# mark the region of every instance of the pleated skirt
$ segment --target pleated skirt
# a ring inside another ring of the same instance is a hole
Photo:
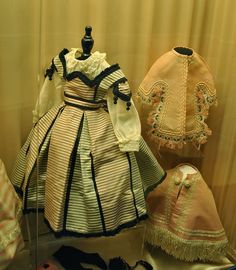
[[[147,216],[146,212],[145,195],[159,184],[164,179],[165,173],[142,138],[139,152],[121,152],[113,128],[109,115],[104,109],[100,108],[96,110],[84,110],[63,104],[49,110],[36,124],[31,131],[17,158],[11,179],[16,189],[22,193],[24,213],[38,209],[43,211],[46,220],[53,231],[60,234],[75,234],[79,236],[105,236],[114,235],[122,229],[128,227],[132,227]]]

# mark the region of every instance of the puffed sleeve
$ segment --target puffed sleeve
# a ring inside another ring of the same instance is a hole
[[[55,65],[54,61],[60,63],[56,57],[52,63],[51,67],[46,70],[45,79],[42,87],[39,94],[35,107],[33,111],[33,123],[36,123],[40,117],[41,117],[51,108],[59,104],[63,101],[63,85],[64,81],[63,77],[61,73],[60,66],[56,65]]]
[[[113,125],[115,134],[118,140],[120,150],[123,152],[135,151],[139,151],[139,144],[141,133],[141,126],[139,116],[131,97],[130,100],[131,105],[128,111],[126,102],[119,98],[114,104],[114,95],[112,90],[108,91],[107,100],[108,110],[110,115],[111,121]],[[125,87],[124,85],[120,83],[119,88]]]
[[[109,113],[114,130],[116,136],[118,141],[119,147],[122,152],[139,151],[139,143],[141,136],[141,126],[139,116],[131,97],[131,93],[129,85],[124,75],[119,66],[116,64],[106,69],[106,75],[100,84],[100,87],[107,89],[107,104]]]

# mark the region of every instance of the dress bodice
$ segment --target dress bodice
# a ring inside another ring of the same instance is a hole
[[[138,114],[131,97],[131,91],[127,80],[118,64],[109,65],[106,59],[106,53],[94,52],[90,57],[85,60],[76,60],[81,52],[80,48],[71,50],[63,49],[58,55],[53,58],[51,66],[46,70],[46,78],[39,95],[33,114],[33,122],[35,123],[48,112],[57,106],[71,106],[76,107],[84,112],[88,111],[99,110],[99,114],[103,113],[104,104],[109,113],[109,117],[112,123],[121,151],[137,151],[139,148],[139,143],[141,130],[141,126]]]
[[[102,101],[105,97],[108,89],[114,87],[115,90],[120,83],[126,84],[126,87],[122,87],[122,93],[118,93],[121,91],[117,91],[116,95],[123,100],[127,102],[130,101],[130,90],[126,79],[118,64],[109,65],[106,60],[106,54],[97,51],[93,53],[90,57],[84,60],[78,60],[77,58],[81,52],[80,49],[73,49],[70,51],[64,49],[53,59],[51,68],[49,68],[51,76],[55,70],[63,82],[64,92],[66,95],[70,95],[77,96],[77,98],[85,99],[94,102],[98,102]]]

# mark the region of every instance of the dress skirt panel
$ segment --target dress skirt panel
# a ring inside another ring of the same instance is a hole
[[[79,139],[80,133],[80,123],[83,115],[83,111],[76,108],[72,106],[66,106],[62,113],[55,123],[53,129],[51,136],[50,143],[48,158],[48,165],[46,178],[45,195],[45,218],[49,221],[50,225],[54,231],[60,231],[63,227],[64,215],[66,195],[67,191],[68,179],[70,176],[70,163],[73,158],[73,151],[77,138]]]
[[[165,171],[162,168],[157,161],[155,157],[143,138],[141,136],[139,152],[135,152],[135,154],[142,180],[145,196],[164,180],[166,175]]]
[[[94,175],[92,175],[95,186],[96,184],[97,199],[100,205],[100,209],[101,221],[103,225],[104,235],[109,234],[118,227],[132,221],[139,222],[139,216],[146,213],[141,179],[139,173],[134,173],[138,171],[137,163],[131,162],[129,160],[126,153],[119,150],[118,142],[113,130],[113,127],[108,113],[102,109],[95,111],[86,111],[88,126],[89,137],[91,141],[92,164],[94,168]],[[138,206],[143,209],[138,214],[135,199],[134,188],[136,189],[136,193],[139,193],[142,198],[142,203]],[[132,166],[134,171],[132,176]],[[133,185],[132,181],[136,181],[134,185]],[[139,187],[136,183],[139,182]]]
[[[136,209],[135,208],[137,218],[139,218],[142,216],[144,217],[146,214],[146,204],[144,198],[144,191],[143,184],[140,171],[139,168],[134,152],[131,152],[127,153],[127,158],[130,164],[129,163],[130,169],[130,183],[131,189],[133,193],[133,202]]]
[[[91,143],[88,128],[88,123],[86,113],[84,115],[80,141],[79,142],[76,157],[73,175],[73,178],[71,182],[71,187],[67,194],[69,198],[68,202],[68,206],[65,219],[66,220],[65,229],[67,231],[72,231],[77,232],[82,234],[86,234],[89,232],[99,232],[103,231],[101,217],[99,209],[99,204],[97,198],[96,191],[93,180],[92,174]]]
[[[23,195],[22,187],[25,173],[26,167],[26,156],[29,149],[31,140],[34,132],[34,129],[32,129],[28,136],[28,137],[26,141],[19,152],[16,158],[16,160],[12,171],[10,177],[10,179],[16,190],[19,194]]]
[[[45,179],[40,173],[41,168],[43,172],[45,165],[45,160],[47,163],[47,158],[45,155],[45,151],[47,152],[48,143],[50,135],[51,130],[56,119],[61,112],[64,108],[64,104],[62,103],[51,110],[41,118],[33,128],[30,133],[25,143],[21,149],[17,157],[11,176],[11,180],[17,191],[23,194],[23,206],[25,210],[32,207],[35,208],[36,192],[36,186],[38,174],[43,182],[41,186],[45,186]],[[29,196],[34,204],[28,203],[31,205],[27,206],[27,200]],[[30,192],[28,195],[28,189],[30,186]],[[40,185],[38,182],[38,187],[40,190]],[[44,187],[43,192],[39,197],[44,194]],[[39,168],[40,163],[43,166]],[[39,162],[37,166],[37,161]],[[39,169],[39,171],[36,170]]]
[[[26,209],[35,209],[37,206],[40,210],[44,208],[45,196],[45,182],[47,169],[48,151],[49,144],[50,140],[50,136],[51,132],[49,132],[40,150],[37,161],[36,161],[29,178],[27,187],[25,192],[24,209],[27,211]],[[38,200],[37,205],[36,207],[36,200]]]
[[[133,226],[146,217],[146,209],[144,191],[151,190],[162,177],[164,173],[144,141],[140,142],[140,152],[121,152],[109,115],[104,109],[100,108],[93,110],[84,110],[64,103],[52,109],[39,120],[21,151],[21,163],[24,168],[19,170],[15,169],[15,176],[12,180],[23,190],[24,198],[24,211],[34,210],[36,206],[36,199],[38,198],[37,206],[43,210],[45,217],[53,231],[57,233],[75,233],[81,236],[113,235],[123,228]],[[22,174],[25,168],[25,176]]]

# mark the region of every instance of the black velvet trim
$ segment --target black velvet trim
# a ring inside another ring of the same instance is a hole
[[[77,100],[78,100],[91,103],[94,104],[99,104],[107,102],[104,100],[94,101],[96,100],[89,100],[82,98],[78,96],[71,95],[67,93],[64,93],[64,96],[67,97]]]
[[[96,194],[98,204],[99,208],[100,215],[103,229],[104,234],[106,234],[106,230],[105,221],[104,219],[102,207],[99,194],[98,189],[96,183],[96,177],[95,173],[94,164],[92,153],[90,153],[91,163],[92,180],[93,180],[94,187]]]
[[[125,94],[119,91],[119,88],[117,83],[115,86],[114,84],[113,90],[113,94],[117,97],[124,101],[129,102],[131,98],[131,93],[128,95]]]
[[[87,237],[85,238],[93,237],[112,236],[116,235],[118,233],[123,229],[132,227],[138,224],[139,222],[148,218],[148,216],[149,215],[145,214],[141,216],[140,216],[138,220],[136,218],[132,221],[122,224],[116,228],[116,229],[104,232],[92,233],[85,233],[87,234],[75,232],[64,230],[60,232],[54,232],[49,223],[45,218],[44,220],[45,222],[54,234],[57,238],[65,236]]]
[[[108,269],[111,270],[131,270],[134,269],[129,266],[129,265],[123,258],[119,257],[114,257],[109,260]]]
[[[27,155],[30,148],[30,142],[26,150],[25,154]],[[34,128],[34,127],[33,126],[33,128]]]
[[[52,228],[50,224],[46,218],[44,218],[44,221],[45,223],[56,237],[70,236],[83,237],[89,238],[90,237],[96,237],[109,236],[113,236],[120,232],[123,229],[132,227],[136,225],[141,221],[146,220],[148,217],[147,213],[143,215],[138,218],[138,221],[136,217],[134,220],[133,220],[123,224],[119,225],[116,229],[104,232],[92,233],[85,233],[87,234],[75,232],[66,230],[64,230],[60,232],[55,232]],[[35,213],[40,212],[38,213],[42,213],[44,212],[44,208],[40,208],[36,209],[25,209],[23,210],[23,214]]]
[[[93,99],[95,100],[97,95],[98,88],[100,83],[96,84],[94,91]]]
[[[25,178],[25,173],[24,175],[20,185],[20,190],[21,188],[23,193],[23,189],[22,189],[24,184]]]
[[[83,82],[90,87],[92,87],[96,84],[92,81],[85,75],[83,73],[79,71],[75,71],[71,73],[66,76],[65,79],[68,81],[70,81],[76,78],[78,78]]]
[[[132,173],[132,169],[130,157],[128,152],[126,152],[126,155],[128,160],[130,175],[130,185],[133,198],[133,202],[134,206],[137,219],[139,218],[138,210],[137,210],[135,197],[133,189],[133,184]]]
[[[40,208],[36,209],[35,208],[31,209],[24,209],[22,210],[23,214],[35,213],[40,212],[38,213],[43,213],[44,212],[44,208]]]
[[[68,180],[66,196],[65,200],[64,213],[63,227],[64,231],[66,229],[67,217],[69,204],[70,194],[72,182],[73,177],[75,168],[75,164],[77,155],[78,147],[81,135],[81,133],[83,125],[84,118],[84,114],[83,114],[81,119],[79,127],[73,149],[71,154],[70,161],[70,168]]]
[[[115,87],[113,86],[117,85],[121,83],[125,83],[127,80],[127,78],[123,77],[119,79],[113,83],[110,87]]]
[[[104,70],[93,79],[92,80],[90,79],[85,75],[81,72],[79,71],[75,71],[71,73],[66,75],[65,78],[66,80],[70,81],[74,79],[74,78],[78,78],[82,81],[87,85],[90,87],[96,86],[95,85],[100,83],[105,77],[116,71],[120,69],[119,65],[117,64],[115,64],[110,66]],[[64,60],[65,62],[65,57]],[[66,66],[66,61],[65,64]]]
[[[58,71],[56,66],[54,62],[54,59],[52,59],[52,64],[55,70]]]
[[[42,147],[46,138],[54,123],[57,118],[57,117],[64,109],[64,107],[62,107],[57,113],[51,124],[46,133],[38,149],[38,153],[40,153]],[[27,209],[27,205],[28,191],[29,183],[30,181],[28,180],[27,184],[26,185],[25,194],[24,209]],[[36,160],[29,175],[29,179],[30,179],[31,176],[34,169],[36,165],[37,160]],[[22,188],[24,181],[22,181],[22,185],[21,188]],[[34,129],[36,127],[35,125]]]
[[[65,56],[69,51],[68,49],[64,48],[59,54],[59,58],[62,64],[63,68],[63,77],[66,78],[67,73],[67,69],[66,65]]]
[[[116,258],[112,258],[109,260],[109,264],[108,266],[109,270],[134,270],[139,265],[143,266],[144,269],[149,270],[153,270],[153,269],[152,265],[147,262],[143,260],[140,260],[136,262],[135,266],[131,267],[123,258],[119,257],[114,257]]]
[[[57,71],[57,69],[54,63],[54,59],[53,58],[51,66],[49,67],[51,68],[46,69],[45,75],[45,79],[48,75],[49,80],[52,80],[52,77],[55,71]]]
[[[160,184],[164,181],[167,175],[167,173],[165,170],[164,174],[158,182],[148,187],[145,192],[145,199],[147,197],[148,193],[152,191],[154,189]]]
[[[20,197],[23,197],[23,192],[22,188],[15,185],[14,184],[14,188],[16,192],[16,193],[20,195]]]
[[[153,268],[151,264],[143,260],[139,260],[132,269],[134,269],[139,265],[143,266],[143,268],[145,268],[147,270],[153,270]]]
[[[66,80],[70,81],[77,77],[86,84],[91,87],[92,87],[99,83],[104,78],[115,71],[120,69],[119,65],[117,64],[112,65],[107,68],[104,70],[93,79],[92,80],[90,79],[80,71],[75,71],[71,73],[68,74],[66,65],[65,54],[66,54],[70,51],[67,49],[63,49],[59,54],[59,58],[62,64],[63,68],[63,76]]]
[[[118,64],[114,64],[116,65],[111,66],[106,69],[101,73],[97,76],[101,76],[99,75],[101,74],[105,75],[100,79],[99,80],[97,83],[95,87],[94,94],[94,101],[95,99],[97,94],[98,88],[102,80],[107,76],[115,71],[120,69],[119,65]],[[120,78],[122,79],[125,80],[123,79],[128,80],[125,77],[124,78]],[[112,86],[107,87],[109,88]],[[111,67],[111,71],[110,69]],[[106,74],[103,74],[104,73]]]
[[[64,102],[66,105],[78,108],[82,110],[87,110],[94,111],[99,109],[100,107],[95,108],[86,106],[84,106],[72,103],[65,101]]]
[[[114,64],[110,66],[105,69],[99,74],[94,78],[94,80],[96,83],[100,83],[102,80],[103,79],[114,72],[118,70],[120,70],[120,68],[119,64]]]

